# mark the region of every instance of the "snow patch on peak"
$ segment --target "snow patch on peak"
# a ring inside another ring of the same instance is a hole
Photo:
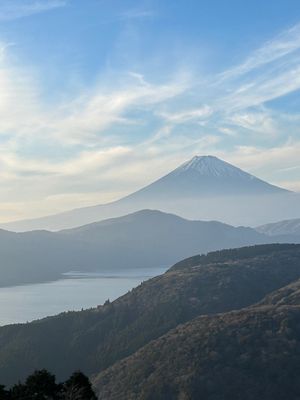
[[[190,171],[194,171],[198,173],[203,176],[209,176],[223,178],[221,177],[242,178],[253,179],[253,176],[230,164],[214,156],[209,155],[205,156],[195,156],[190,160],[181,165],[176,171],[177,175],[179,173]]]

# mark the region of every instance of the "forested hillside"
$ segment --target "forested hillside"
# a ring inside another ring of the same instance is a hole
[[[268,294],[300,278],[300,245],[267,245],[209,254],[206,258],[206,262],[198,261],[191,267],[177,267],[158,277],[151,279],[112,303],[86,311],[65,313],[28,324],[7,326],[0,328],[0,376],[3,384],[12,384],[25,377],[36,369],[47,368],[61,380],[66,379],[74,370],[79,369],[90,376],[104,370],[123,358],[132,354],[151,341],[158,338],[179,325],[189,321],[198,316],[226,312],[243,308],[260,301]]]
[[[300,357],[300,302],[299,289],[300,285],[298,280],[297,285],[297,307],[294,296],[282,298],[283,290],[272,295],[278,299],[276,305],[264,306],[262,305],[242,310],[211,316],[202,316],[176,328],[155,341],[148,344],[139,351],[100,374],[94,381],[100,399],[149,400],[199,399],[212,400],[257,400],[297,400],[300,395],[299,373]],[[292,307],[289,303],[293,297]]]

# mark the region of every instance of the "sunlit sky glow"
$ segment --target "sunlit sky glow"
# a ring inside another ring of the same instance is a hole
[[[68,209],[111,201],[149,183],[196,154],[214,154],[272,183],[300,192],[300,2],[296,0],[257,1],[224,0],[146,1],[108,0],[0,0],[0,222],[49,214]]]

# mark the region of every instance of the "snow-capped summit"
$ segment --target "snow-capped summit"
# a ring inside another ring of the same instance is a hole
[[[278,210],[283,210],[283,206],[277,207],[277,201],[277,197],[289,196],[290,192],[268,183],[216,157],[210,155],[206,156],[196,156],[184,163],[174,170],[147,186],[129,195],[111,203],[73,210],[59,214],[38,219],[7,224],[2,224],[1,228],[19,231],[38,229],[56,230],[75,227],[108,218],[120,216],[144,209],[156,209],[174,213],[188,218],[221,220],[228,223],[243,224],[248,224],[248,216],[252,224],[261,224],[270,221],[271,217],[267,217],[268,212],[272,217],[272,209],[276,209],[277,218]],[[284,209],[295,210],[294,204],[287,208],[287,201],[293,201],[294,197],[289,199],[283,198]],[[263,218],[253,219],[258,209]],[[276,205],[271,206],[272,195],[276,199],[272,202]],[[294,217],[294,213],[290,213],[289,218]],[[267,206],[261,205],[264,200]]]
[[[199,196],[217,196],[256,195],[285,192],[285,190],[270,184],[214,156],[209,155],[207,156],[196,156],[181,165],[177,168],[153,183],[127,197],[127,199],[149,200],[158,199],[172,199],[176,200],[183,197],[190,198],[195,198]]]
[[[201,175],[205,176],[218,177],[238,177],[242,178],[251,179],[256,178],[250,174],[245,172],[238,168],[214,156],[208,155],[206,156],[195,156],[190,160],[186,162],[180,166],[175,170],[178,173],[185,172],[190,170],[195,171]]]

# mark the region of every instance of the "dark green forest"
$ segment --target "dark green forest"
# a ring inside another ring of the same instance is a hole
[[[65,382],[57,383],[55,375],[54,375],[44,369],[42,370],[38,370],[29,376],[27,378],[24,383],[18,383],[14,385],[9,389],[6,389],[4,385],[0,386],[0,399],[3,400],[77,400],[96,400],[96,396],[89,380],[82,372],[78,371],[74,372]]]
[[[201,400],[298,400],[300,396],[300,282],[299,280],[290,299],[284,297],[274,306],[267,306],[263,304],[243,310],[210,316],[199,317],[172,330],[155,341],[150,343],[128,358],[119,362],[98,375],[94,382],[100,400],[134,399],[145,400]],[[298,302],[298,307],[295,307],[295,291]],[[288,304],[293,297],[293,305]]]
[[[285,400],[283,393],[289,393],[289,400],[299,400],[298,380],[300,365],[300,283],[300,246],[275,244],[220,251],[190,258],[178,263],[163,275],[148,280],[115,301],[96,308],[79,312],[69,312],[30,323],[0,327],[0,370],[1,384],[12,387],[19,381],[27,383],[27,376],[38,370],[45,369],[56,375],[58,382],[67,382],[73,370],[80,370],[91,379],[96,394],[100,400],[190,400],[198,399],[211,400],[274,400]],[[233,396],[236,392],[245,397]],[[66,395],[59,392],[58,396]]]

